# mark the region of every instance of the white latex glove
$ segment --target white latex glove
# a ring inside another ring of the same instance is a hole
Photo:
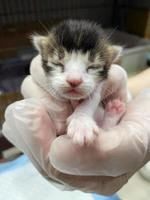
[[[10,141],[24,152],[31,160],[40,173],[52,183],[62,189],[78,189],[87,192],[95,192],[107,195],[114,193],[124,185],[132,174],[149,160],[150,144],[150,109],[150,91],[147,91],[140,95],[128,105],[127,112],[121,123],[110,131],[102,131],[95,144],[87,148],[76,145],[65,135],[64,136],[56,137],[56,133],[62,134],[66,128],[66,120],[72,112],[72,106],[67,102],[59,101],[50,96],[46,91],[38,86],[38,80],[43,87],[43,89],[45,85],[41,70],[41,59],[39,55],[33,59],[31,66],[31,71],[33,70],[34,77],[28,76],[25,80],[22,87],[22,92],[26,98],[35,97],[35,99],[28,99],[17,102],[11,105],[7,108],[5,116],[6,120],[3,127],[3,133]],[[123,84],[117,67],[113,66],[114,68],[107,85],[108,91],[112,90],[116,85],[116,91],[113,95],[125,96],[124,92],[127,91],[117,88],[119,84],[122,88],[121,83]],[[52,166],[54,166],[67,174],[61,173]],[[75,174],[81,176],[69,175],[69,174]]]
[[[40,101],[36,99],[28,99],[17,102],[8,107],[5,116],[6,120],[3,127],[3,132],[6,137],[26,154],[27,154],[40,173],[50,181],[53,179],[57,181],[56,184],[62,188],[69,189],[73,188],[88,192],[95,192],[107,195],[109,195],[115,192],[119,189],[127,182],[128,178],[147,162],[150,158],[150,90],[147,90],[139,95],[128,105],[126,114],[119,125],[107,132],[103,131],[93,146],[87,147],[80,147],[72,143],[72,141],[64,135],[56,138],[56,132],[51,119],[46,109],[42,99]],[[66,175],[68,174],[75,174],[79,176]],[[65,187],[63,187],[60,183],[64,184]],[[65,172],[66,174],[59,172],[60,171]],[[56,167],[59,171],[55,170]]]

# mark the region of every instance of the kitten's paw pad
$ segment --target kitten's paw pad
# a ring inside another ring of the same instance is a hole
[[[68,129],[67,134],[72,138],[74,143],[81,145],[81,146],[85,144],[89,145],[94,142],[95,139],[97,134],[99,134],[99,129],[96,123],[93,119],[86,116],[87,117],[79,117],[71,120],[68,126]]]
[[[108,104],[106,106],[106,112],[113,115],[122,115],[125,111],[125,103],[119,100],[120,99],[115,99],[113,100],[108,102]]]

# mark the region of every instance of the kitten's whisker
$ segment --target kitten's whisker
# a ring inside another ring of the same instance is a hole
[[[51,85],[48,83],[46,84],[44,84],[43,87],[49,89],[50,93],[51,94],[56,96],[57,95],[58,97],[57,92],[53,87],[48,87]]]
[[[53,88],[50,88],[50,92],[52,96],[56,97],[60,96],[56,93],[58,92]]]
[[[43,27],[47,34],[49,34],[49,31],[47,27],[39,20],[38,19],[39,24]]]
[[[106,34],[106,40],[109,40],[111,37],[116,31],[118,27],[117,25],[107,36]]]

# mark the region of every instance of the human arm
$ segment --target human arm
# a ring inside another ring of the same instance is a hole
[[[128,81],[128,87],[133,97],[134,97],[144,89],[146,88],[150,88],[150,68],[148,68],[134,76],[129,78]]]

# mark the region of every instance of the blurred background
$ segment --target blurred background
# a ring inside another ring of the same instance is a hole
[[[76,19],[88,19],[100,23],[105,29],[108,35],[110,35],[110,40],[116,44],[121,45],[124,47],[123,55],[121,61],[122,66],[127,70],[129,76],[133,76],[142,71],[150,66],[150,0],[91,0],[23,0],[0,0],[0,162],[11,160],[21,153],[15,148],[2,136],[1,131],[2,124],[4,120],[4,112],[8,104],[13,102],[22,98],[20,92],[20,85],[23,79],[29,72],[30,61],[37,53],[33,48],[29,39],[29,35],[33,32],[45,33],[46,29],[56,24],[62,20],[69,18]],[[123,200],[137,199],[145,200],[150,198],[150,186],[149,182],[141,178],[141,177],[138,173],[119,193]],[[137,190],[142,193],[137,194]],[[133,186],[135,190],[131,190]]]

